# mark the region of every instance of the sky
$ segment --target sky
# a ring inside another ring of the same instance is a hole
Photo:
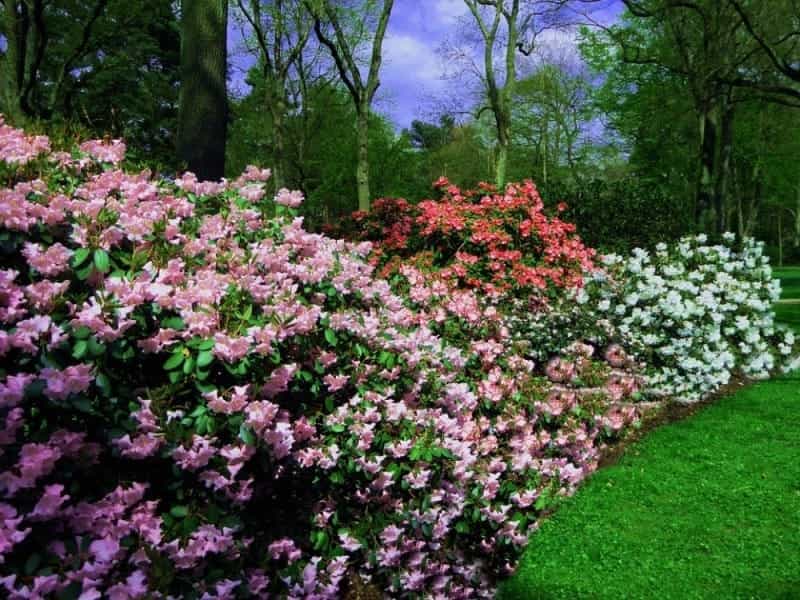
[[[469,15],[464,0],[395,0],[383,47],[383,61],[380,78],[381,84],[375,102],[375,109],[389,118],[398,129],[408,127],[413,119],[430,119],[440,101],[453,93],[462,93],[461,85],[442,77],[448,71],[438,50],[443,42],[454,37],[458,29],[459,20]],[[605,23],[613,22],[622,10],[622,0],[598,0],[590,5],[592,19]],[[233,89],[243,93],[247,86],[243,82],[245,71],[252,60],[234,52],[232,83]],[[543,36],[541,45],[551,44],[574,49],[574,33],[562,32]],[[241,45],[241,31],[232,31],[233,44]]]

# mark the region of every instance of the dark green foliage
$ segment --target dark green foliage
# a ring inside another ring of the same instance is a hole
[[[329,85],[318,85],[309,89],[302,107],[294,107],[285,124],[288,134],[285,146],[287,168],[284,179],[286,187],[303,191],[307,198],[301,210],[313,225],[331,222],[357,209],[356,182],[356,133],[353,126],[355,112],[343,90]],[[376,197],[400,196],[418,199],[429,194],[431,180],[421,168],[425,155],[412,146],[408,136],[396,134],[388,120],[372,114],[369,129],[370,185]],[[232,106],[233,120],[228,148],[227,173],[234,174],[253,162],[266,167],[274,165],[275,153],[272,141],[270,115],[264,110],[261,89],[257,83],[252,92]]]
[[[685,197],[673,195],[669,186],[664,183],[627,175],[623,179],[613,180],[599,178],[584,182],[579,186],[566,186],[560,190],[554,186],[543,191],[543,196],[567,203],[566,219],[576,224],[578,232],[587,244],[600,250],[626,253],[635,247],[652,248],[658,243],[674,241],[692,230],[692,207]]]
[[[117,0],[69,0],[51,2],[35,1],[17,4],[18,16],[40,7],[40,20],[21,20],[15,34],[9,27],[14,15],[8,4],[0,9],[2,33],[8,43],[0,69],[2,88],[0,111],[16,122],[40,121],[46,124],[48,130],[69,129],[79,126],[95,136],[124,137],[131,148],[130,158],[144,158],[156,165],[173,162],[178,74],[179,33],[173,3],[168,0],[155,0],[146,3]],[[11,62],[16,58],[20,67],[12,75]],[[23,39],[37,40],[37,44],[23,43]]]

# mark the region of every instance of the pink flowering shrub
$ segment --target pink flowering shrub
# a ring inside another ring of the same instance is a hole
[[[532,181],[508,184],[501,192],[486,184],[481,184],[481,189],[463,191],[442,177],[435,185],[441,192],[441,198],[412,205],[402,199],[376,199],[369,213],[357,212],[337,229],[350,238],[380,242],[371,259],[382,267],[382,274],[389,275],[410,262],[417,263],[426,271],[434,270],[438,278],[453,286],[474,289],[491,296],[546,296],[548,291],[582,286],[584,272],[594,267],[594,250],[584,245],[575,232],[575,226],[545,213],[543,203]],[[560,204],[559,211],[567,208]]]
[[[0,194],[0,587],[9,598],[340,598],[355,577],[361,577],[391,596],[462,598],[492,596],[495,578],[510,571],[540,516],[596,468],[601,447],[637,418],[626,399],[638,382],[628,371],[594,356],[592,346],[571,346],[546,370],[517,353],[499,311],[467,289],[463,294],[409,266],[402,296],[376,275],[366,258],[371,248],[307,232],[294,211],[303,196],[282,189],[274,200],[263,197],[268,171],[250,168],[234,182],[201,182],[189,172],[173,182],[123,170],[123,143],[89,141],[73,153],[52,153],[46,141],[4,126],[0,130],[0,165],[7,184]]]

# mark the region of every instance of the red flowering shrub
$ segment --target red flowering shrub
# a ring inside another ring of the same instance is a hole
[[[542,377],[511,345],[503,319],[469,290],[458,296],[409,267],[408,297],[398,296],[365,259],[371,248],[306,232],[293,211],[303,196],[282,189],[273,200],[263,198],[267,171],[250,168],[236,182],[199,182],[188,172],[174,182],[120,169],[125,145],[90,141],[72,154],[50,152],[48,141],[2,125],[0,135],[0,303],[0,589],[10,598],[340,598],[349,578],[362,576],[393,596],[454,598],[491,596],[495,577],[511,569],[538,516],[595,469],[601,446],[636,417],[623,401],[637,383],[628,373],[592,357],[593,348],[574,346]],[[562,253],[542,260],[555,270],[578,258]],[[444,215],[430,235],[441,235],[454,221]],[[469,228],[483,232],[466,211],[462,211]]]
[[[501,194],[485,184],[480,190],[463,192],[443,178],[436,183],[443,193],[439,200],[425,200],[414,206],[402,199],[381,199],[375,201],[369,213],[358,212],[337,231],[352,238],[380,242],[373,258],[383,267],[382,274],[389,275],[402,264],[416,263],[455,288],[473,288],[491,295],[541,295],[547,290],[581,286],[583,272],[593,268],[594,250],[585,246],[576,234],[574,225],[545,214],[542,201],[533,183],[509,184]]]

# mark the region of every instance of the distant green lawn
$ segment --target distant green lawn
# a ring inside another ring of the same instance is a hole
[[[705,598],[724,600],[737,598],[800,599],[800,372],[748,387],[685,420],[661,427],[630,447],[618,464],[601,470],[534,535],[516,575],[502,586],[499,597],[505,599],[680,599]],[[800,298],[800,268],[780,270],[785,279],[784,298]],[[800,305],[778,305],[779,317],[800,328]]]
[[[800,300],[800,267],[775,268],[775,274],[781,279],[782,287],[782,299],[796,299]],[[800,303],[796,304],[778,304],[775,308],[778,319],[792,326],[800,333]]]
[[[773,268],[774,275],[780,278],[783,292],[782,294],[782,298],[800,298],[800,266],[793,267]]]

